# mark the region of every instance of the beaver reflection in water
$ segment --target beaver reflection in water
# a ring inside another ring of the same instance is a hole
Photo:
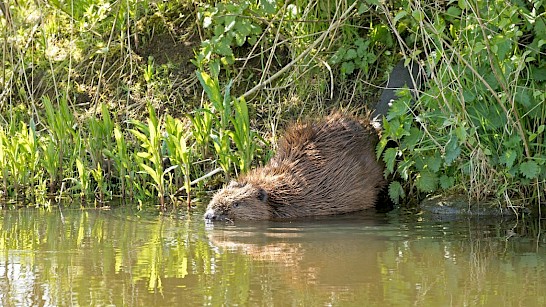
[[[378,141],[378,134],[369,121],[361,124],[357,119],[337,113],[316,121],[308,121],[290,126],[279,141],[277,153],[265,166],[251,170],[216,193],[206,209],[205,220],[264,220],[340,214],[363,210],[374,206],[379,193],[385,183],[383,176],[383,166],[375,158],[375,147]]]

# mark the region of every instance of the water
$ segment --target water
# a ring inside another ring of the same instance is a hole
[[[119,210],[26,210],[0,211],[0,305],[5,306],[204,306],[449,306],[546,306],[546,233],[536,224],[513,220],[469,220],[439,221],[432,218],[368,212],[355,215],[297,221],[224,224],[206,224],[201,217],[202,212],[196,212],[190,216],[161,217]]]

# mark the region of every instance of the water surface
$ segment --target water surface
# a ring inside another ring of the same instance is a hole
[[[26,210],[0,211],[0,305],[5,306],[62,306],[81,305],[104,306],[222,306],[409,306],[546,306],[546,248],[544,228],[538,224],[514,220],[439,220],[432,217],[407,216],[396,213],[382,214],[368,211],[354,215],[286,222],[226,223],[205,224],[199,210],[189,215],[155,216],[121,210]]]

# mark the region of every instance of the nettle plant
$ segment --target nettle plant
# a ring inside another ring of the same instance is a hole
[[[389,50],[394,47],[394,42],[392,36],[387,26],[383,23],[371,24],[370,29],[365,37],[361,37],[355,30],[345,30],[349,32],[344,35],[348,37],[329,60],[331,64],[336,65],[341,64],[340,69],[342,76],[347,76],[358,70],[362,71],[367,76],[371,66],[374,65],[380,56],[377,50],[385,49]],[[385,51],[385,55],[390,55],[390,51]]]
[[[359,69],[367,74],[369,69],[369,65],[373,64],[377,60],[377,56],[373,52],[370,47],[370,41],[359,38],[355,40],[353,45],[343,46],[333,55],[330,61],[333,65],[341,64],[341,72],[343,76],[349,75],[353,73],[355,69]]]
[[[395,22],[404,24],[407,40],[420,47],[413,54],[422,54],[421,59],[429,78],[415,104],[408,90],[401,91],[399,99],[393,104],[384,123],[384,131],[376,152],[386,165],[386,176],[392,179],[389,188],[390,197],[397,203],[410,193],[414,197],[431,193],[466,193],[472,200],[482,200],[492,197],[512,206],[534,204],[540,204],[546,189],[546,154],[544,145],[546,121],[546,69],[544,65],[546,46],[545,3],[534,1],[532,7],[522,5],[506,6],[502,1],[494,5],[490,3],[459,1],[441,11],[415,13],[410,6],[396,13]]]
[[[219,60],[225,65],[230,65],[234,63],[235,56],[232,48],[242,46],[246,43],[251,45],[255,45],[263,31],[259,18],[276,12],[276,6],[275,2],[263,0],[258,2],[245,0],[234,3],[216,3],[214,7],[206,4],[199,9],[198,18],[205,30],[210,32],[209,36],[210,38],[202,42],[200,51],[197,56],[197,66],[200,67],[205,63],[212,60]]]

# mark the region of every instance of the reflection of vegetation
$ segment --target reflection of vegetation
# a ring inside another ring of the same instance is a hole
[[[169,296],[169,300],[179,297],[178,291],[187,285],[184,278],[191,273],[210,271],[214,254],[206,243],[197,240],[204,237],[203,223],[193,223],[189,220],[174,224],[172,220],[159,219],[155,222],[144,223],[135,216],[135,220],[117,217],[106,212],[96,212],[67,211],[55,213],[47,211],[15,211],[11,214],[3,215],[0,219],[3,230],[0,240],[0,249],[7,262],[0,263],[0,270],[8,275],[3,277],[14,278],[25,284],[25,289],[34,288],[44,289],[44,293],[34,295],[31,299],[41,300],[42,295],[54,305],[69,305],[70,295],[77,294],[77,305],[102,305],[107,304],[122,305],[133,304],[140,305],[147,300],[146,293],[162,293]],[[0,284],[1,292],[7,294],[2,296],[0,303],[4,306],[10,306],[27,295],[17,296],[17,289],[6,289],[4,284]],[[8,274],[12,267],[14,261],[20,264],[25,273],[14,277]],[[40,274],[38,279],[23,279],[37,268]],[[133,290],[143,286],[142,295]],[[21,253],[10,254],[14,251],[24,251]]]
[[[325,225],[319,222],[293,223],[271,227],[260,225],[243,225],[237,228],[223,226],[206,230],[203,222],[157,217],[138,217],[126,212],[65,210],[61,212],[51,210],[6,211],[0,217],[0,247],[1,261],[0,302],[2,306],[25,305],[39,305],[45,300],[51,305],[232,305],[252,305],[264,302],[274,305],[308,305],[312,306],[358,304],[378,306],[406,305],[490,305],[500,301],[504,304],[516,305],[522,302],[530,306],[538,305],[546,298],[541,289],[546,285],[544,247],[532,241],[545,238],[532,233],[523,238],[507,239],[506,227],[487,225],[482,221],[475,224],[406,222],[402,224],[371,225],[368,219],[363,223]],[[519,226],[509,230],[520,235],[533,228]]]

